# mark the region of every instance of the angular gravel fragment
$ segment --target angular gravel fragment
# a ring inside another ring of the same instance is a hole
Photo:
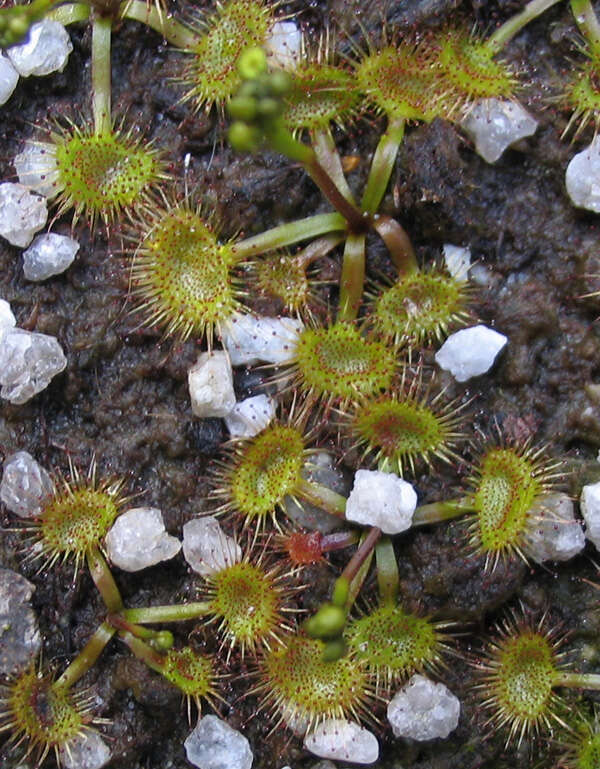
[[[79,248],[79,243],[68,236],[52,233],[46,233],[37,236],[27,250],[23,252],[23,271],[26,279],[32,281],[41,281],[64,272],[73,262]]]
[[[4,463],[2,479],[0,483],[0,499],[10,511],[22,518],[35,518],[41,514],[45,501],[54,494],[54,485],[48,472],[26,451],[19,451],[7,457]]]
[[[44,227],[47,219],[46,199],[30,192],[28,188],[20,184],[6,182],[0,185],[0,235],[13,245],[23,248],[30,244],[35,233]]]
[[[30,606],[29,602],[35,587],[19,574],[9,569],[0,569],[0,675],[5,676],[13,675],[24,669],[40,653],[42,642],[36,617]]]
[[[0,396],[15,404],[23,404],[47,387],[53,377],[65,369],[67,361],[60,345],[55,337],[15,328],[7,330],[0,338]]]

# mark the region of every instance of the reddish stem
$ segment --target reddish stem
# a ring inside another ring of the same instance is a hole
[[[369,531],[366,537],[362,543],[357,549],[353,556],[346,566],[340,577],[345,579],[350,583],[367,557],[373,550],[382,533],[380,529],[376,527],[372,527]]]

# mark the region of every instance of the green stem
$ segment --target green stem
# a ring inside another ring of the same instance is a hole
[[[494,54],[498,53],[515,35],[519,33],[524,26],[548,9],[559,2],[559,0],[530,0],[522,11],[509,19],[502,25],[490,36],[486,42],[486,46]]]
[[[600,674],[582,674],[558,671],[555,679],[554,686],[560,686],[596,690],[600,690]]]
[[[209,602],[192,602],[192,603],[177,605],[168,605],[131,609],[127,609],[121,612],[121,616],[126,620],[135,624],[150,624],[155,623],[184,621],[205,616],[211,612],[213,605]]]
[[[68,689],[80,679],[95,663],[107,644],[116,632],[114,627],[112,627],[105,621],[96,630],[76,657],[56,681],[56,685]]]
[[[309,266],[314,261],[326,255],[341,243],[344,239],[343,235],[337,233],[333,233],[317,239],[311,243],[299,252],[294,255],[294,260],[300,265],[305,268]]]
[[[105,559],[97,547],[92,547],[86,554],[86,559],[89,571],[94,582],[107,608],[110,613],[118,613],[123,607],[123,601],[115,581]]]
[[[143,641],[126,632],[120,633],[120,637],[136,657],[146,663],[152,669],[160,673],[164,670],[165,660],[164,656],[156,651]]]
[[[154,4],[145,0],[130,0],[121,11],[121,17],[127,19],[140,22],[151,28],[160,34],[171,44],[181,49],[192,50],[196,47],[199,41],[199,37],[194,31],[173,18],[168,16]]]
[[[379,593],[381,603],[395,603],[399,592],[399,576],[398,567],[393,545],[391,539],[386,536],[376,543],[375,552]]]
[[[363,232],[369,227],[370,223],[369,217],[363,215],[361,211],[344,197],[331,178],[323,168],[314,155],[310,162],[303,164],[304,168],[324,195],[339,213],[346,219],[349,228],[352,232],[359,233]]]
[[[373,558],[374,550],[371,548],[357,570],[354,576],[349,583],[347,600],[345,606],[346,612],[349,612],[361,591],[369,570]],[[357,553],[371,532],[363,532],[360,540],[360,544]]]
[[[341,160],[331,133],[329,127],[311,132],[311,143],[314,149],[316,157],[321,165],[326,171],[334,182],[340,192],[350,203],[354,204],[354,197],[348,185],[342,166]]]
[[[314,161],[315,155],[314,151],[310,146],[305,144],[294,137],[285,127],[281,118],[272,121],[269,125],[265,127],[265,136],[269,145],[276,151],[290,159],[303,165]]]
[[[108,617],[108,621],[112,627],[121,632],[126,632],[142,640],[149,641],[153,648],[168,649],[172,647],[173,643],[173,636],[171,632],[166,630],[155,630],[137,625],[124,617],[122,613],[117,614],[112,614]]]
[[[474,512],[473,501],[470,497],[464,497],[459,499],[432,503],[417,507],[413,516],[412,523],[412,527],[432,524],[457,518],[466,513]]]
[[[372,215],[377,211],[387,188],[395,163],[399,147],[403,139],[405,122],[403,118],[391,118],[386,132],[380,139],[372,160],[368,178],[361,202],[362,210]]]
[[[96,15],[93,20],[92,29],[92,55],[91,59],[92,77],[92,97],[95,135],[103,135],[110,133],[111,127],[111,40],[112,20],[108,17],[103,17]]]
[[[64,27],[74,23],[86,21],[89,17],[90,13],[90,6],[84,3],[68,3],[55,8],[47,14],[46,18],[61,23]]]
[[[322,485],[302,478],[298,491],[298,495],[307,501],[333,515],[344,518],[347,498]]]
[[[410,274],[418,271],[418,265],[412,244],[404,228],[394,219],[385,215],[375,215],[373,218],[373,226],[386,245],[390,253],[392,259],[400,275]]]
[[[571,0],[571,8],[574,18],[581,33],[588,43],[595,55],[600,55],[600,24],[592,6],[590,0]]]
[[[349,234],[346,240],[344,251],[339,291],[338,314],[338,321],[352,321],[357,317],[363,295],[365,272],[365,254],[366,236],[362,234]]]
[[[240,260],[265,253],[265,252],[284,247],[300,241],[309,239],[337,231],[342,231],[346,229],[346,221],[339,213],[335,212],[314,216],[277,226],[260,234],[238,242],[232,246],[232,252],[235,259]]]
[[[363,232],[369,225],[369,221],[356,206],[344,197],[329,174],[321,164],[313,148],[297,140],[283,125],[283,121],[279,119],[274,121],[265,131],[265,137],[272,148],[292,160],[300,163],[324,195],[334,207],[346,220],[350,229],[355,232]]]

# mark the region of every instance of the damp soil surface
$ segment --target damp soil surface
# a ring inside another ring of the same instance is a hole
[[[592,139],[587,131],[573,144],[559,139],[568,119],[550,100],[573,56],[574,26],[563,3],[532,24],[509,45],[505,55],[529,84],[521,98],[539,121],[537,133],[488,166],[455,125],[441,121],[409,127],[382,209],[406,227],[423,265],[439,259],[443,243],[468,246],[479,269],[472,307],[481,321],[507,335],[509,344],[491,373],[463,385],[441,376],[448,397],[468,402],[468,434],[476,442],[500,431],[508,438],[541,444],[571,472],[562,486],[575,496],[584,482],[600,480],[600,323],[600,296],[582,298],[599,288],[598,217],[573,208],[565,192],[564,175],[569,158]],[[21,250],[0,243],[0,296],[10,302],[19,326],[58,337],[69,364],[44,392],[21,407],[0,401],[0,451],[3,458],[26,449],[45,467],[68,474],[69,460],[84,471],[95,458],[100,477],[122,477],[136,504],[161,508],[168,532],[180,537],[184,523],[216,506],[210,495],[210,467],[227,436],[223,421],[192,416],[186,376],[204,343],[163,337],[161,330],[143,327],[128,298],[131,245],[124,228],[97,226],[93,233],[81,221],[72,228],[82,248],[69,271],[38,285],[23,279]],[[474,674],[471,664],[483,639],[507,609],[528,611],[570,631],[568,646],[576,669],[597,672],[600,665],[598,592],[584,580],[595,580],[592,546],[568,564],[539,569],[511,559],[488,573],[466,545],[465,524],[453,523],[406,533],[396,539],[402,599],[408,608],[456,623],[455,654],[437,674],[463,701],[459,728],[447,739],[422,744],[393,739],[385,723],[385,703],[374,705],[371,727],[381,738],[380,769],[499,769],[516,766],[553,766],[557,752],[528,740],[504,749],[505,735],[491,733],[473,696]],[[114,112],[163,151],[180,195],[186,192],[212,216],[224,237],[254,234],[276,224],[328,210],[328,206],[303,171],[276,154],[235,155],[224,141],[224,120],[216,111],[195,113],[180,100],[182,56],[141,25],[127,22],[115,30],[113,41]],[[113,640],[82,683],[95,691],[97,715],[108,720],[101,728],[112,749],[111,769],[159,769],[188,767],[182,743],[191,729],[180,694]],[[0,566],[20,572],[36,586],[33,602],[44,640],[43,662],[61,671],[103,619],[103,605],[84,567],[75,575],[71,563],[41,574],[23,560],[23,539],[6,508],[1,510]],[[329,24],[343,30],[339,45],[349,51],[365,32],[376,41],[384,16],[400,30],[425,32],[461,20],[489,31],[523,5],[512,1],[409,0],[398,2],[284,2],[281,13],[299,13],[307,34],[315,39]],[[81,24],[71,30],[74,49],[64,73],[21,81],[0,117],[0,169],[3,180],[15,180],[11,159],[40,127],[59,116],[89,121],[90,31]],[[219,713],[251,740],[255,769],[305,769],[317,763],[296,737],[269,719],[257,697],[247,695],[255,680],[253,659],[233,652],[220,685]],[[133,575],[113,570],[127,606],[193,601],[201,592],[200,581],[180,557]],[[348,159],[350,186],[359,191],[384,122],[369,114],[335,134],[342,155]],[[460,462],[419,470],[415,484],[422,503],[456,496],[464,485],[475,448],[464,442]],[[312,589],[295,595],[296,608],[314,609],[326,596],[346,556],[337,554],[330,565],[314,565],[301,576]],[[212,626],[188,623],[173,628],[177,641],[225,658]],[[383,245],[373,238],[367,257],[369,275],[381,281],[394,273]],[[265,372],[236,372],[238,398],[257,392]],[[341,255],[336,253],[318,264],[321,277],[337,280]],[[24,766],[19,753],[0,745],[0,762],[8,769]],[[335,307],[335,282],[321,289],[326,306]],[[71,233],[68,215],[51,223],[53,232]],[[369,578],[362,593],[373,602],[376,582]],[[331,448],[336,437],[322,430],[318,442]],[[267,315],[278,309],[264,300],[255,307]],[[433,350],[422,351],[426,367],[433,363]],[[174,12],[189,12],[189,7],[175,2]]]

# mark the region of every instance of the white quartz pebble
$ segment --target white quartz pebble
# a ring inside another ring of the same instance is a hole
[[[45,198],[32,193],[24,185],[6,182],[0,185],[0,235],[13,245],[24,248],[30,244],[35,233],[44,227],[47,219],[47,208]]]
[[[233,378],[230,360],[226,352],[222,351],[214,351],[200,354],[195,365],[188,372],[188,383],[193,414],[199,417],[223,417],[228,415],[236,404],[235,394],[233,387]]]
[[[600,213],[600,136],[596,136],[590,145],[573,157],[567,167],[565,179],[567,192],[573,204],[577,207]]]
[[[242,734],[214,715],[207,715],[200,719],[194,729],[185,740],[184,745],[188,761],[199,769],[250,769],[253,761],[253,755],[248,741]]]
[[[191,520],[183,526],[183,551],[184,557],[192,569],[203,576],[208,576],[240,561],[242,556],[242,550],[235,540],[224,533],[215,517],[211,515]]]
[[[574,504],[568,495],[562,492],[556,492],[543,495],[528,512],[528,529],[526,535],[526,553],[539,564],[545,561],[566,561],[573,557],[585,547],[585,536],[581,526],[574,516]]]
[[[392,473],[360,469],[356,472],[353,487],[346,504],[346,520],[380,528],[385,534],[396,534],[409,528],[412,522],[412,518],[417,502],[417,495],[412,485]]]
[[[59,179],[59,173],[56,161],[56,149],[54,145],[46,142],[29,141],[25,143],[23,150],[15,156],[13,163],[20,183],[39,194],[49,198],[55,195],[60,190]]]
[[[457,726],[460,713],[460,701],[442,683],[435,683],[420,674],[415,674],[396,694],[388,704],[387,716],[395,736],[422,741],[447,737]]]
[[[21,76],[27,77],[32,75],[43,76],[58,71],[62,71],[66,65],[70,53],[73,49],[69,36],[65,28],[59,22],[45,19],[32,25],[26,42],[9,48],[7,52],[15,68]]]
[[[0,299],[0,338],[6,330],[16,327],[16,319],[11,309],[10,304],[6,300]]]
[[[37,619],[29,603],[35,587],[19,574],[9,569],[0,569],[0,676],[4,678],[16,674],[26,668],[40,652],[42,645]]]
[[[304,747],[315,755],[323,758],[349,761],[359,764],[371,764],[378,760],[379,754],[379,747],[377,739],[373,733],[353,722],[343,719],[327,719],[322,721],[305,736]]]
[[[222,335],[222,341],[230,355],[232,365],[250,365],[260,362],[276,364],[288,362],[294,358],[299,335],[304,327],[301,321],[291,318],[260,317],[248,314],[235,313],[227,323],[223,324]]]
[[[107,554],[114,565],[128,572],[135,572],[169,559],[175,556],[181,548],[181,542],[176,538],[166,533],[161,511],[155,508],[142,507],[127,510],[118,517],[106,536],[105,541]]]
[[[48,472],[26,451],[19,451],[7,457],[4,463],[2,479],[0,483],[0,499],[10,511],[22,518],[35,518],[41,514],[45,501],[54,494],[54,484]]]
[[[471,253],[469,248],[448,244],[443,244],[443,254],[447,270],[453,278],[459,281],[468,281],[468,273],[471,266]]]
[[[65,271],[72,263],[79,248],[79,243],[68,236],[52,233],[46,233],[37,236],[29,247],[23,254],[23,268],[25,279],[32,281],[41,281]]]
[[[269,35],[265,41],[264,48],[270,67],[288,70],[292,70],[296,68],[300,57],[302,44],[302,34],[300,29],[294,21],[276,21],[271,28]]]
[[[0,106],[6,103],[12,94],[18,82],[19,75],[10,60],[5,56],[0,54]]]
[[[490,98],[481,100],[475,104],[461,123],[462,127],[475,143],[476,152],[488,163],[492,163],[499,159],[507,148],[521,139],[533,135],[536,130],[538,123],[518,102]]]
[[[65,369],[67,361],[60,345],[55,337],[38,333],[34,333],[18,328],[6,329],[0,340],[0,396],[15,404],[24,403],[46,388],[53,377]]]
[[[275,416],[277,403],[274,399],[264,394],[260,394],[236,403],[231,412],[224,418],[231,438],[247,438],[255,436],[268,426]]]
[[[67,744],[60,747],[59,754],[61,765],[69,769],[100,769],[111,759],[111,753],[109,748],[96,731],[88,729],[74,736]]]
[[[600,550],[600,481],[593,484],[585,485],[582,489],[580,499],[580,507],[586,526],[586,537]]]
[[[507,337],[483,325],[476,325],[456,332],[448,337],[440,349],[435,355],[435,360],[441,368],[450,372],[457,381],[462,382],[485,373],[491,368],[498,354],[508,341]]]

